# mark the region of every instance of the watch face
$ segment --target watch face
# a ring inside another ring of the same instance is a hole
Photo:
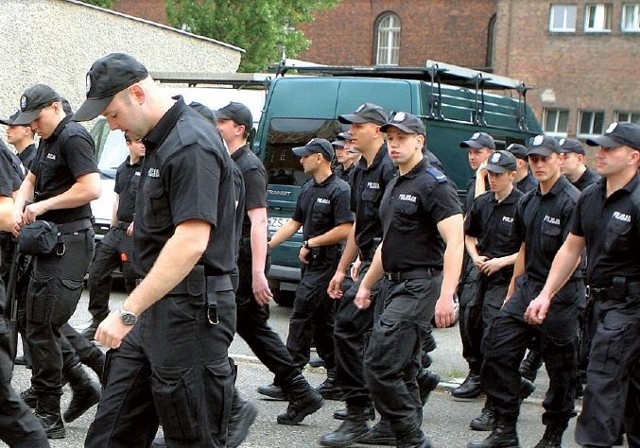
[[[123,312],[121,315],[121,319],[124,324],[127,325],[131,325],[135,324],[137,319],[135,315],[131,313]]]

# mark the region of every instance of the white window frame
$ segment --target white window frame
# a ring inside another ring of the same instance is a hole
[[[584,28],[585,32],[611,32],[612,14],[612,5],[608,3],[599,3],[595,4],[587,4],[585,7],[585,17]],[[588,25],[593,14],[594,18],[594,22],[593,26]]]
[[[544,113],[543,122],[545,126],[545,134],[562,137],[566,137],[568,133],[569,120],[569,109],[557,108],[545,108]],[[566,117],[567,129],[561,130],[558,129],[560,118],[562,113],[566,113]],[[555,113],[554,125],[553,129],[547,129],[546,126],[550,113]]]
[[[578,128],[577,136],[588,137],[597,135],[601,135],[604,131],[605,127],[605,123],[604,121],[605,115],[604,111],[600,110],[582,110],[579,115]],[[583,118],[585,114],[591,114],[589,128],[589,132],[584,132],[581,128]],[[599,129],[594,129],[594,124],[597,114],[601,114],[602,118],[602,127]]]
[[[554,32],[576,32],[577,16],[577,5],[567,4],[555,4],[551,6],[550,10],[549,23],[549,31]],[[562,13],[563,17],[563,26],[558,28],[554,27],[554,20],[559,13]],[[573,24],[566,23],[569,16],[568,11],[573,10]]]
[[[623,5],[623,9],[621,25],[621,30],[624,32],[640,32],[640,3],[628,3]],[[627,23],[629,20],[629,15],[631,16],[632,25],[627,27]]]
[[[399,62],[401,27],[400,19],[398,15],[392,12],[388,12],[381,16],[377,24],[376,31],[377,35],[376,44],[376,65],[383,66],[398,66]]]
[[[616,111],[615,114],[615,121],[618,122],[630,122],[638,124],[640,124],[640,111],[635,110],[637,111]],[[635,121],[632,120],[633,116],[637,116]]]

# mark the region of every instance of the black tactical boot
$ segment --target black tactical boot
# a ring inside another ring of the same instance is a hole
[[[483,408],[480,416],[473,419],[470,424],[470,429],[478,431],[492,431],[496,423],[496,416],[495,412],[487,402]]]
[[[73,396],[68,409],[64,414],[64,418],[66,422],[71,422],[78,418],[99,401],[101,393],[100,387],[84,370],[80,364],[64,370],[65,375],[69,380],[73,392]]]
[[[347,407],[342,409],[336,410],[333,414],[333,418],[337,420],[346,420],[348,416],[348,411]],[[363,409],[365,409],[365,413],[367,414],[368,420],[375,420],[375,410],[373,406],[367,406]]]
[[[368,426],[366,422],[369,417],[369,412],[367,407],[349,407],[347,417],[336,431],[323,435],[318,443],[322,446],[337,447],[343,447],[348,446],[359,441],[360,438],[366,434],[369,430]]]
[[[337,401],[341,401],[344,396],[342,391],[340,387],[336,385],[335,376],[335,371],[329,370],[327,373],[327,377],[325,381],[316,387],[316,391],[321,394],[324,399]]]
[[[256,391],[261,394],[271,398],[275,400],[284,401],[287,399],[281,387],[274,383],[264,386],[259,386]]]
[[[522,361],[520,365],[520,372],[523,377],[532,382],[534,382],[537,376],[538,371],[543,363],[542,358],[539,351],[535,350],[529,350],[526,357]]]
[[[295,425],[301,422],[304,418],[320,409],[324,404],[323,398],[317,391],[313,389],[302,375],[297,375],[286,387],[286,394],[289,398],[289,404],[285,413],[278,415],[277,420],[278,424],[291,425]]]
[[[519,443],[516,428],[515,420],[509,421],[498,419],[497,423],[492,432],[486,439],[478,442],[471,442],[466,446],[469,448],[519,448]]]
[[[412,430],[407,432],[400,433],[396,436],[398,441],[397,446],[399,448],[431,448],[432,446],[429,440],[425,435],[420,428],[417,427]]]
[[[373,445],[396,446],[397,441],[395,432],[393,432],[388,420],[382,418],[379,422],[362,437],[357,442],[363,444]]]
[[[534,383],[524,377],[521,377],[520,382],[520,389],[519,396],[520,394],[520,399],[523,400],[527,398],[532,394],[536,387],[535,387]]]
[[[21,392],[20,395],[21,399],[30,407],[34,409],[37,407],[38,401],[38,397],[33,387],[29,387],[29,388]]]
[[[424,368],[417,376],[417,381],[422,405],[425,405],[431,392],[436,389],[440,381],[440,376]]]
[[[471,373],[470,372],[466,378],[460,386],[452,391],[450,394],[456,398],[465,399],[477,398],[481,394],[482,390],[480,375]]]
[[[227,447],[230,448],[236,448],[241,445],[248,435],[249,429],[255,420],[258,412],[257,408],[253,403],[242,400],[239,396],[236,389],[228,426]]]
[[[545,432],[542,439],[538,443],[534,448],[562,448],[562,439],[564,431],[566,430],[567,424],[562,425],[550,425],[546,426]]]
[[[60,396],[56,395],[42,395],[38,397],[38,403],[34,414],[39,420],[43,427],[48,439],[61,439],[65,437],[66,432],[62,418],[60,414]]]

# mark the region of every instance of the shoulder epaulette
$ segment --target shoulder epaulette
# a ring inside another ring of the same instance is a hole
[[[434,177],[438,183],[446,183],[448,180],[447,176],[442,172],[436,168],[432,166],[430,166],[425,170]]]

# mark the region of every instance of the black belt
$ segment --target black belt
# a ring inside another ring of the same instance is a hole
[[[131,222],[123,221],[119,221],[117,225],[120,229],[124,229],[124,230],[128,229],[128,228],[131,224]]]
[[[431,267],[429,268],[422,268],[414,269],[406,271],[390,272],[385,272],[384,278],[390,281],[396,282],[415,279],[424,279],[432,277],[435,274],[439,274],[443,269],[439,267]]]
[[[633,282],[629,283],[626,283],[623,289],[614,286],[600,287],[595,287],[587,286],[587,296],[592,297],[590,296],[603,300],[611,300],[622,299],[629,295],[640,295],[640,282]]]
[[[56,223],[57,229],[60,234],[67,234],[72,233],[91,228],[93,224],[90,218],[85,218],[80,220],[64,223]]]

